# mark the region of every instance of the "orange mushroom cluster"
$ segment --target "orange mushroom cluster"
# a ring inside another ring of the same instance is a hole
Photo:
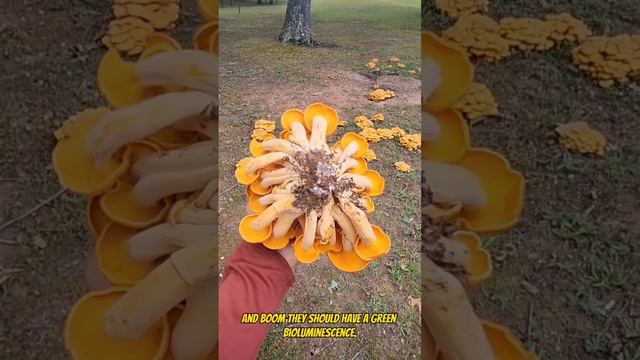
[[[130,55],[138,55],[144,50],[146,46],[145,42],[147,37],[155,31],[164,31],[173,29],[179,16],[179,0],[160,0],[156,1],[138,0],[114,0],[113,11],[114,18],[109,25],[107,33],[103,36],[102,40],[103,44],[109,48],[114,48],[123,53]]]
[[[291,109],[282,114],[280,123],[283,130],[279,137],[260,142],[254,138],[249,146],[252,156],[240,160],[237,164],[235,174],[238,182],[246,186],[249,210],[253,213],[243,218],[239,225],[239,232],[244,241],[261,244],[271,249],[282,249],[292,242],[296,258],[303,263],[314,263],[323,253],[337,269],[347,272],[361,271],[372,261],[388,253],[391,246],[390,238],[380,227],[370,224],[367,215],[375,209],[371,198],[381,195],[384,190],[384,180],[377,171],[369,169],[363,156],[369,150],[367,140],[355,133],[347,133],[330,148],[326,139],[335,132],[339,119],[335,110],[321,103],[316,103],[308,106],[305,110]]]
[[[91,360],[113,358],[160,359],[211,359],[216,357],[217,329],[211,322],[217,315],[216,291],[217,287],[217,144],[213,139],[217,130],[214,123],[217,115],[217,55],[206,51],[181,49],[176,41],[163,34],[154,34],[146,39],[150,43],[136,63],[124,61],[113,48],[104,55],[98,70],[98,85],[110,107],[86,110],[68,119],[55,133],[57,143],[53,151],[53,165],[61,184],[70,190],[88,197],[87,216],[88,225],[96,239],[95,256],[99,273],[106,283],[107,289],[88,293],[76,302],[68,315],[65,330],[65,344],[73,359]]]
[[[607,141],[604,135],[600,132],[590,127],[586,122],[579,121],[577,122],[572,122],[560,125],[555,130],[560,138],[560,143],[564,145],[567,149],[584,154],[596,154],[600,156],[604,155],[604,151],[607,145]]]
[[[545,17],[546,22],[550,24],[552,31],[550,38],[557,42],[560,41],[566,41],[574,43],[582,43],[587,37],[591,36],[591,30],[581,21],[566,13],[561,13],[559,14],[550,14]]]
[[[422,271],[423,358],[432,359],[474,358],[483,359],[532,359],[519,342],[507,329],[478,319],[457,276],[447,270],[458,269],[472,286],[491,276],[492,270],[491,256],[482,246],[481,238],[476,234],[499,232],[514,226],[518,220],[523,204],[524,180],[521,174],[513,170],[504,156],[487,149],[471,147],[468,124],[452,106],[464,96],[472,84],[473,68],[464,52],[451,43],[428,32],[422,32],[422,57],[425,70],[423,74],[425,87],[432,90],[423,94],[423,119],[422,169],[426,187],[423,208],[423,226],[431,224],[435,227],[452,225],[459,230],[451,232],[439,232],[423,228],[424,244]],[[447,269],[436,264],[449,263]]]
[[[616,83],[625,83],[640,76],[640,35],[619,35],[612,37],[597,36],[588,38],[584,43],[572,50],[573,62],[580,70],[586,71],[591,77],[597,80],[599,85],[604,88],[612,87]]]
[[[274,137],[273,133],[275,130],[275,121],[268,120],[262,119],[258,119],[254,124],[254,128],[251,135],[252,139],[255,139],[260,142]]]
[[[551,49],[559,41],[577,42],[584,41],[591,33],[584,23],[568,14],[553,14],[546,16],[544,20],[532,18],[504,18],[497,22],[488,16],[476,13],[461,16],[454,25],[442,33],[443,37],[465,49],[468,54],[491,63],[506,58],[519,51],[543,51]]]
[[[162,32],[174,29],[179,18],[179,0],[114,0],[113,11],[114,18],[108,26],[107,33],[102,37],[102,42],[106,47],[116,49],[121,53],[131,56],[140,54],[149,46],[148,37],[155,32]],[[194,49],[218,53],[217,16],[218,0],[198,0],[198,6],[206,23],[199,28],[194,39]]]
[[[395,167],[397,171],[407,173],[412,171],[412,169],[410,165],[403,161],[399,161],[394,163],[394,167]]]
[[[376,143],[385,140],[390,140],[395,138],[399,139],[400,144],[408,150],[412,151],[420,148],[421,144],[421,133],[407,134],[406,131],[398,127],[388,128],[373,128],[373,121],[380,122],[384,120],[384,115],[380,113],[377,113],[370,119],[365,116],[356,116],[354,120],[355,124],[361,129],[359,135],[366,139],[370,143]]]
[[[443,31],[442,36],[446,39],[458,45],[466,50],[471,55],[490,63],[503,59],[510,56],[510,42],[499,34],[500,25],[495,21],[487,16],[479,14],[473,14],[459,18],[453,26]]]
[[[491,91],[486,85],[474,82],[470,85],[466,94],[454,103],[452,107],[462,113],[469,121],[471,125],[473,125],[488,116],[493,116],[498,114],[498,107],[496,100]]]
[[[508,41],[511,47],[514,47],[521,51],[545,51],[551,49],[555,44],[551,37],[553,30],[552,23],[533,18],[502,18],[499,23],[498,34]]]
[[[391,90],[378,88],[376,89],[371,90],[367,96],[368,99],[375,102],[381,102],[392,98],[395,97],[395,92]]]

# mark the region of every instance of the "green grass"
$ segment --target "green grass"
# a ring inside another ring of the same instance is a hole
[[[347,1],[339,0],[313,0],[311,10],[312,26],[320,22],[342,24],[346,26],[353,24],[365,24],[380,30],[407,30],[419,29],[420,23],[420,3],[416,0],[351,0]],[[219,14],[221,20],[239,17],[246,17],[257,18],[278,15],[283,18],[286,8],[286,1],[282,1],[278,4],[258,6],[253,5],[249,6],[241,5],[240,14],[236,6],[232,8],[228,7],[220,9]],[[348,32],[350,28],[343,28],[343,31]]]

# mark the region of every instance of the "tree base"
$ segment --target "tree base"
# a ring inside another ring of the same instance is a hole
[[[312,34],[308,33],[298,34],[293,34],[286,31],[282,31],[278,38],[280,42],[285,43],[292,43],[299,46],[305,46],[310,47],[317,46],[318,42],[313,38]]]

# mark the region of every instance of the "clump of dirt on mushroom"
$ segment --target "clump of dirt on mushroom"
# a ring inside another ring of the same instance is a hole
[[[450,237],[456,230],[455,226],[440,222],[436,222],[425,210],[432,202],[432,191],[426,183],[424,172],[422,178],[421,205],[423,210],[421,215],[422,225],[422,251],[439,266],[457,277],[461,282],[466,283],[467,272],[462,266],[443,261],[446,257],[446,249],[441,240],[444,237]]]
[[[300,178],[300,184],[296,186],[293,190],[295,197],[294,206],[306,213],[314,210],[320,212],[324,206],[329,202],[332,197],[336,203],[339,197],[346,195],[359,207],[364,211],[364,207],[358,193],[351,191],[355,186],[353,179],[338,179],[339,171],[339,167],[332,155],[320,150],[312,150],[308,152],[297,152],[293,154],[294,162],[294,170]]]

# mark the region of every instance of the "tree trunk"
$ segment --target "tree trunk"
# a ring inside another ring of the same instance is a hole
[[[317,44],[313,37],[310,27],[310,20],[311,0],[289,0],[287,3],[287,7],[285,19],[279,38],[280,42],[291,42],[297,45],[309,46],[313,46]]]

